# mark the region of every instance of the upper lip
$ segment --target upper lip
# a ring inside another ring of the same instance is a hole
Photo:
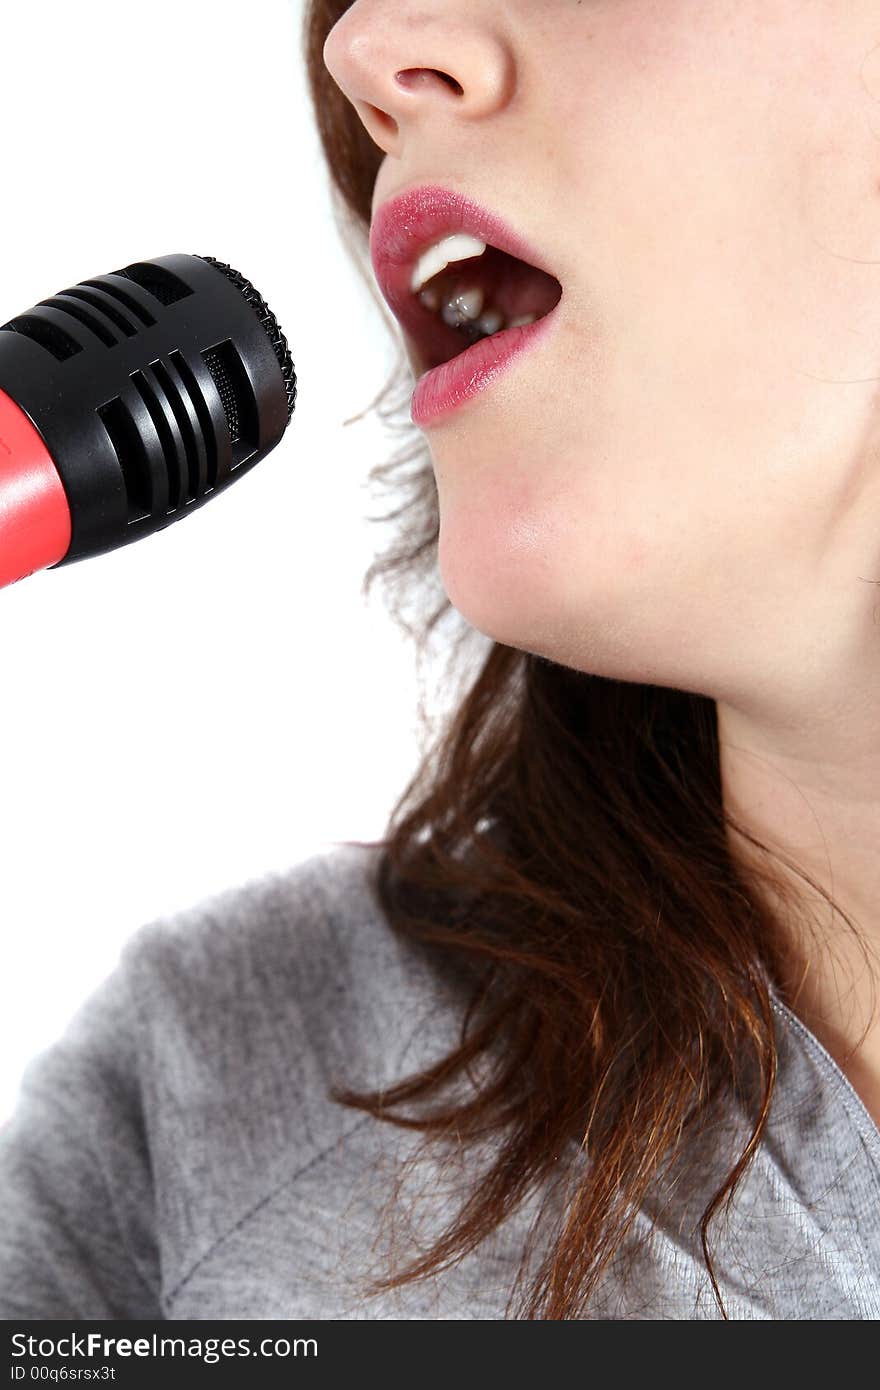
[[[413,268],[421,253],[441,238],[460,232],[468,233],[491,245],[552,275],[539,249],[530,244],[497,214],[483,207],[465,195],[437,185],[420,185],[385,201],[374,214],[370,231],[370,256],[375,276],[388,305],[406,330],[416,337],[424,326],[425,309],[410,287]]]

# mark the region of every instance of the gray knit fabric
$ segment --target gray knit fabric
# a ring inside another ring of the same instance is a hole
[[[413,1152],[422,1137],[329,1100],[329,1085],[379,1086],[442,1056],[456,1040],[465,989],[456,971],[391,932],[376,906],[369,877],[376,850],[337,845],[284,872],[267,875],[137,929],[123,948],[119,964],[81,1008],[61,1039],[28,1064],[13,1119],[0,1132],[0,1317],[11,1319],[177,1318],[497,1319],[516,1315],[506,1308],[531,1224],[547,1194],[534,1193],[484,1243],[443,1273],[389,1293],[369,1295],[363,1282],[439,1234],[466,1192],[472,1150],[446,1166],[426,1153],[394,1198],[400,1160]],[[727,1217],[710,1227],[710,1248],[728,1316],[743,1319],[872,1319],[880,1316],[880,1133],[848,1080],[809,1031],[777,1001],[780,1072],[767,1135]],[[719,1318],[694,1221],[718,1183],[709,1151],[702,1183],[639,1213],[629,1245],[610,1269],[587,1317],[613,1319]]]

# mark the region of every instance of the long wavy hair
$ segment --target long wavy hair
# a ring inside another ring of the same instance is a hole
[[[370,1284],[373,1293],[441,1272],[485,1239],[527,1196],[558,1176],[559,1156],[568,1146],[584,1157],[544,1260],[515,1308],[527,1263],[522,1262],[505,1316],[555,1319],[583,1317],[609,1263],[622,1249],[652,1185],[684,1159],[699,1134],[720,1135],[713,1122],[727,1096],[746,1106],[750,1132],[721,1167],[724,1176],[698,1220],[702,1250],[721,1317],[727,1318],[709,1247],[708,1223],[730,1201],[765,1133],[777,1070],[771,991],[785,999],[793,961],[772,902],[792,905],[790,886],[769,864],[776,857],[831,904],[825,889],[750,834],[723,806],[715,702],[699,694],[600,677],[491,641],[472,670],[461,659],[465,629],[444,645],[465,686],[435,729],[420,702],[420,766],[393,808],[383,840],[366,842],[380,850],[375,887],[390,928],[463,966],[473,984],[457,1047],[435,1065],[375,1092],[334,1087],[332,1099],[457,1147],[495,1136],[494,1160],[477,1176],[457,1215],[427,1253]],[[395,374],[372,404],[389,426],[415,435],[368,477],[395,500],[381,520],[395,524],[393,540],[366,571],[364,593],[381,577],[390,614],[415,643],[420,662],[453,610],[438,581],[438,508],[432,467],[425,441],[403,415],[413,383],[402,352]],[[313,108],[328,170],[336,224],[366,279],[372,191],[382,155],[322,62],[323,43],[350,0],[309,0],[301,36]],[[749,870],[732,849],[731,832],[753,847]],[[451,1097],[445,1093],[459,1077],[471,1077],[471,1091]]]

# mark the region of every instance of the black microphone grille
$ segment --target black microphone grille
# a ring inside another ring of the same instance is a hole
[[[213,266],[235,285],[257,316],[270,342],[282,373],[286,394],[288,423],[293,415],[297,392],[296,374],[288,342],[274,314],[263,297],[251,282],[232,266],[211,256],[199,256],[198,258]]]

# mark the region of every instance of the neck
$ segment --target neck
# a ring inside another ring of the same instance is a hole
[[[852,722],[838,719],[832,727],[845,730],[836,741],[814,731],[799,744],[789,727],[784,738],[774,738],[740,711],[718,703],[718,729],[724,806],[742,827],[768,848],[760,851],[733,827],[727,828],[731,853],[744,868],[777,875],[778,888],[758,877],[758,888],[778,925],[785,976],[778,982],[786,1000],[838,1064],[880,1127],[880,853],[880,742],[859,746]]]

